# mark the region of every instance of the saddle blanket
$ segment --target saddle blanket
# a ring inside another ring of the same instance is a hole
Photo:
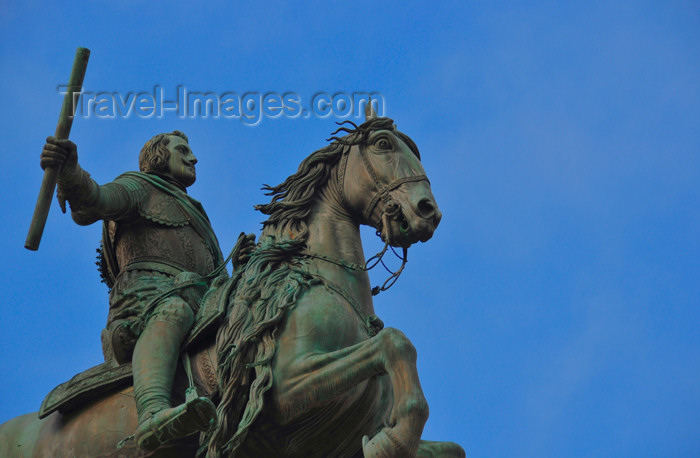
[[[57,386],[45,397],[38,413],[40,419],[45,417],[57,410],[62,413],[66,413],[103,394],[114,389],[129,385],[133,382],[131,362],[127,362],[120,365],[115,361],[108,361],[91,368],[76,375],[68,381]],[[226,299],[234,288],[240,275],[235,275],[231,280],[222,279],[214,283],[204,297],[196,318],[194,326],[183,344],[183,352],[202,339],[212,334],[218,327],[225,314]]]

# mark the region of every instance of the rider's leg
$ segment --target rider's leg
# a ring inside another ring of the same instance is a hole
[[[188,304],[178,296],[171,296],[163,301],[149,320],[137,342],[132,359],[134,380],[134,392],[138,415],[139,426],[136,433],[136,439],[139,447],[150,450],[167,441],[207,429],[216,422],[215,406],[206,398],[198,398],[191,402],[172,408],[170,399],[175,372],[179,358],[181,344],[194,323],[194,314]]]

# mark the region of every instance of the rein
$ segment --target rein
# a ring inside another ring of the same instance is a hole
[[[363,271],[368,272],[380,263],[391,275],[387,278],[381,286],[374,286],[371,290],[373,296],[377,296],[380,292],[385,291],[395,284],[404,269],[407,262],[407,248],[403,248],[402,255],[397,254],[395,250],[386,241],[383,249],[368,259],[364,265],[360,265],[355,263],[350,263],[340,259],[325,255],[309,252],[303,253],[304,257],[319,259],[353,271]],[[383,262],[383,257],[386,253],[389,247],[396,257],[402,260],[402,264],[397,271],[393,271]]]
[[[391,246],[392,252],[403,262],[397,271],[390,270],[383,261],[383,257],[390,245],[391,233],[389,219],[399,222],[401,230],[408,230],[408,226],[404,219],[401,204],[391,196],[391,192],[406,183],[423,181],[430,182],[426,175],[416,175],[399,178],[386,185],[381,182],[375,169],[367,156],[365,144],[359,144],[358,148],[364,167],[373,181],[377,191],[368,204],[363,213],[364,219],[377,228],[376,233],[385,243],[383,249],[366,261],[363,266],[328,256],[312,253],[305,253],[305,256],[322,260],[355,271],[369,271],[380,263],[391,274],[381,286],[375,286],[371,289],[373,297],[394,285],[403,271],[407,262],[407,248],[404,246],[402,255],[398,255]],[[337,170],[337,176],[340,199],[343,206],[347,208],[347,202],[344,192],[344,184],[350,148],[344,151]],[[384,202],[384,207],[376,222],[372,222],[372,214],[380,199]],[[381,234],[384,227],[386,234]]]

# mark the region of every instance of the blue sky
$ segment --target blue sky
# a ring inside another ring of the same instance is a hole
[[[152,91],[156,84],[172,95],[178,86],[213,92],[296,92],[305,101],[318,92],[381,92],[386,112],[418,145],[444,219],[432,240],[411,249],[408,268],[395,287],[374,302],[385,324],[402,329],[417,347],[422,385],[432,408],[424,438],[459,442],[471,456],[697,456],[700,452],[700,306],[700,187],[700,5],[691,1],[493,2],[447,2],[438,4],[363,2],[252,3],[88,2],[59,3],[31,1],[0,6],[0,118],[6,151],[2,178],[3,223],[0,307],[5,330],[1,333],[0,422],[37,409],[47,391],[102,360],[99,336],[107,315],[107,295],[93,264],[100,226],[78,227],[53,204],[39,252],[29,252],[22,247],[41,179],[38,158],[45,137],[53,133],[61,103],[56,87],[66,81],[77,45],[92,49],[84,89],[121,93]],[[160,118],[76,118],[72,133],[83,166],[100,184],[137,167],[138,150],[152,134],[177,129],[187,132],[198,162],[198,181],[189,192],[204,203],[224,251],[230,250],[239,231],[257,232],[262,218],[251,207],[265,200],[259,186],[281,182],[305,156],[324,145],[338,118],[264,119],[252,128],[235,119],[182,119],[172,113]],[[365,253],[375,253],[381,244],[366,230]]]

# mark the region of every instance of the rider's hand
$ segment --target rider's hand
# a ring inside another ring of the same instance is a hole
[[[67,139],[57,139],[50,135],[47,139],[40,157],[40,165],[42,169],[51,168],[57,168],[60,170],[59,181],[59,186],[57,196],[62,213],[66,213],[66,198],[61,189],[60,182],[61,178],[69,177],[76,172],[77,166],[77,146],[71,141]]]
[[[239,244],[238,249],[234,254],[233,259],[233,263],[234,269],[247,263],[253,250],[254,250],[256,245],[255,240],[255,235],[251,233],[246,235],[241,233],[238,244]]]
[[[53,167],[62,168],[62,170],[68,169],[77,164],[77,146],[71,141],[67,139],[57,139],[51,136],[48,136],[40,157],[40,164],[43,170],[47,167]]]

